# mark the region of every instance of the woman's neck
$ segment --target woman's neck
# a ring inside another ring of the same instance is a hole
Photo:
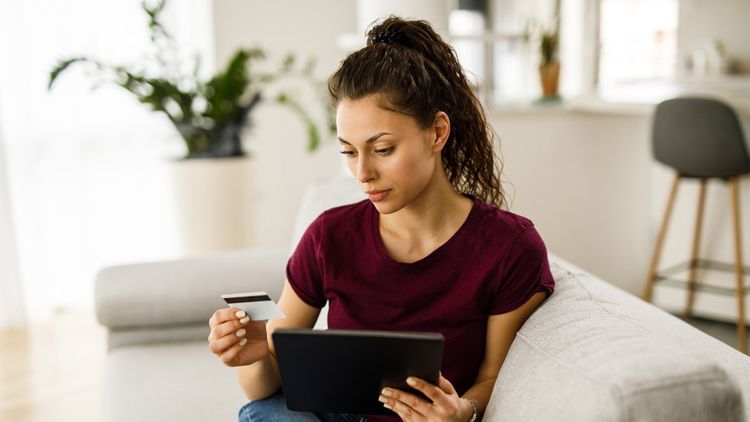
[[[412,241],[439,239],[452,236],[465,221],[473,205],[472,201],[455,190],[448,180],[441,168],[435,179],[431,181],[417,198],[405,207],[391,214],[380,214],[380,226],[381,230],[398,236],[401,240]]]

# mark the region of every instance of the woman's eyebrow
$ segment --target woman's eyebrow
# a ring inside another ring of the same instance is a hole
[[[392,133],[385,132],[381,132],[374,135],[367,140],[366,143],[367,144],[371,143],[375,141],[379,138],[384,135],[392,135]],[[340,142],[345,143],[351,145],[349,142],[342,138],[337,136],[337,138]]]

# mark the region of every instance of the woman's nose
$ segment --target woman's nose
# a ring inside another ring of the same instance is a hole
[[[369,159],[360,155],[357,160],[356,171],[356,178],[361,182],[367,182],[375,178],[375,172]]]

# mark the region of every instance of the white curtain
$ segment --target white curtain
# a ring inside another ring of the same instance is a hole
[[[0,328],[17,327],[24,325],[26,319],[24,309],[22,290],[20,280],[14,229],[7,179],[7,174],[5,162],[2,123],[0,115]]]
[[[18,246],[19,268],[28,313],[34,318],[42,318],[61,308],[90,308],[93,304],[93,280],[100,267],[113,264],[174,257],[178,252],[166,162],[181,156],[185,152],[174,130],[165,118],[153,112],[119,87],[104,85],[92,92],[92,78],[80,69],[72,68],[59,79],[51,93],[46,90],[50,68],[62,57],[84,55],[112,64],[138,63],[150,48],[147,29],[147,18],[138,0],[34,0],[19,2],[0,2],[0,109],[4,112],[7,171]],[[168,4],[164,23],[177,39],[181,51],[202,53],[205,73],[213,70],[211,0],[174,0]]]

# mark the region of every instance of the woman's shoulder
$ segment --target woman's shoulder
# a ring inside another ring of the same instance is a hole
[[[546,245],[531,219],[522,215],[479,201],[477,205],[477,215],[474,226],[476,240],[481,242],[490,249],[509,251],[515,250],[520,253],[539,255],[546,254]]]
[[[512,233],[519,234],[529,229],[534,227],[533,221],[529,218],[519,214],[503,209],[477,198],[475,201],[477,216],[476,220],[479,226],[486,230],[493,231],[501,231],[505,233]]]

